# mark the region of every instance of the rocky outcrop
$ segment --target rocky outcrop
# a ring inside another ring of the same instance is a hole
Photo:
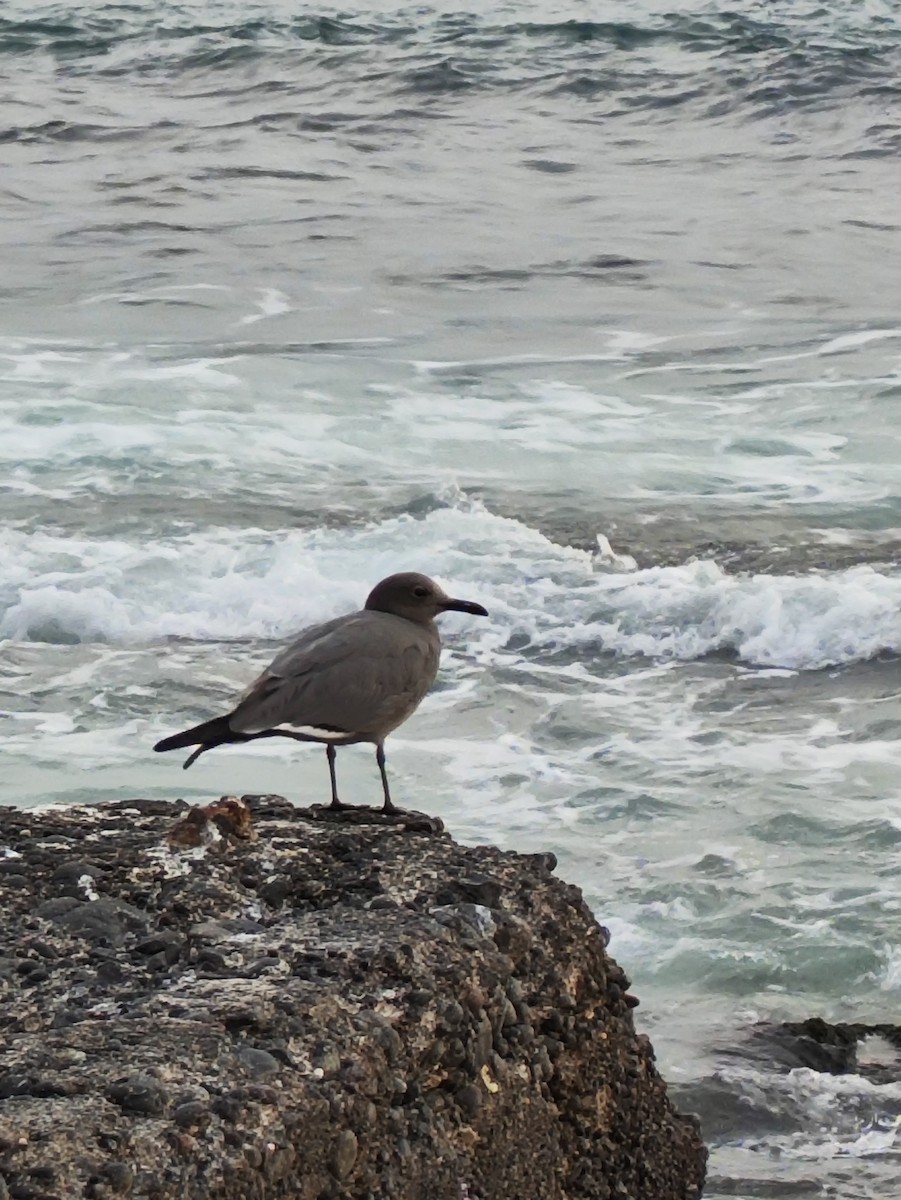
[[[786,1071],[803,1066],[824,1074],[856,1074],[877,1084],[895,1083],[901,1078],[901,1027],[892,1023],[831,1023],[818,1016],[800,1022],[760,1023],[751,1030],[751,1043],[740,1049],[746,1056]]]
[[[628,979],[606,952],[607,937],[576,890],[553,877],[554,857],[459,846],[445,835],[376,824],[346,824],[268,796],[249,798],[253,826],[216,805],[166,836],[187,807],[147,801],[44,811],[0,809],[0,1198],[254,1198],[394,1200],[685,1200],[700,1194],[706,1155],[695,1123],[673,1111],[647,1038],[634,1031]]]

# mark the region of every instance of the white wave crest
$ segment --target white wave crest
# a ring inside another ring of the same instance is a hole
[[[865,565],[830,573],[790,576],[767,575],[731,576],[712,561],[697,561],[678,566],[652,569],[607,581],[602,604],[580,635],[592,634],[608,649],[621,654],[688,659],[730,650],[745,662],[761,666],[811,670],[871,658],[880,652],[901,650],[901,577]]]
[[[477,649],[500,651],[514,639],[518,647],[531,647],[531,658],[569,647],[582,662],[602,652],[684,661],[726,651],[755,666],[807,670],[867,659],[884,651],[901,651],[901,575],[866,566],[801,576],[730,576],[713,561],[692,561],[676,566],[611,572],[595,555],[556,544],[522,522],[497,516],[463,498],[420,519],[405,515],[360,527],[279,532],[212,530],[157,541],[91,540],[7,531],[0,534],[0,636],[18,641],[147,643],[173,636],[205,640],[284,637],[305,624],[359,606],[375,580],[398,569],[420,569],[435,575],[460,594],[481,600],[491,611],[491,619],[466,636]]]

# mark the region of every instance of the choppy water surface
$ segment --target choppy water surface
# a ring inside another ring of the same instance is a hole
[[[441,814],[458,837],[559,853],[562,874],[582,884],[643,1000],[638,1013],[684,1103],[699,1108],[714,1146],[709,1197],[895,1197],[901,1086],[767,1069],[727,1054],[756,1019],[808,1015],[890,1021],[901,989],[898,864],[901,835],[901,583],[899,227],[901,4],[868,3],[591,4],[307,10],[276,2],[26,6],[16,0],[0,14],[0,262],[0,733],[4,739],[0,800],[25,805],[137,794],[207,798],[227,790],[280,790],[302,803],[327,795],[322,751],[256,746],[211,754],[190,771],[148,752],[157,736],[224,707],[297,627],[357,606],[375,580],[396,569],[419,568],[490,607],[490,621],[450,618],[442,683],[388,751],[397,797]],[[345,797],[379,797],[371,754],[354,748],[340,756]]]

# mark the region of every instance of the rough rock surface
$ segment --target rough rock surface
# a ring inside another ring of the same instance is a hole
[[[171,848],[165,835],[187,806],[145,801],[48,811],[0,809],[0,1200],[49,1200],[53,1197],[242,1198],[405,1200],[683,1200],[699,1195],[707,1156],[695,1123],[673,1111],[647,1038],[634,1030],[628,980],[606,952],[606,938],[576,889],[553,878],[554,857],[459,846],[446,836],[377,825],[337,824],[271,796],[250,798],[257,840],[222,837],[191,849]]]

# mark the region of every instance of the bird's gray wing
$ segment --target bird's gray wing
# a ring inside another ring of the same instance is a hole
[[[437,638],[425,629],[400,618],[366,611],[306,630],[261,675],[229,718],[229,726],[237,732],[253,733],[283,725],[343,737],[382,737],[409,716],[429,689],[437,673],[439,646]]]
[[[362,611],[304,628],[291,643],[275,657],[263,675],[285,677],[305,671],[318,669],[353,652],[354,643],[366,637],[364,632],[371,623],[372,614]]]

